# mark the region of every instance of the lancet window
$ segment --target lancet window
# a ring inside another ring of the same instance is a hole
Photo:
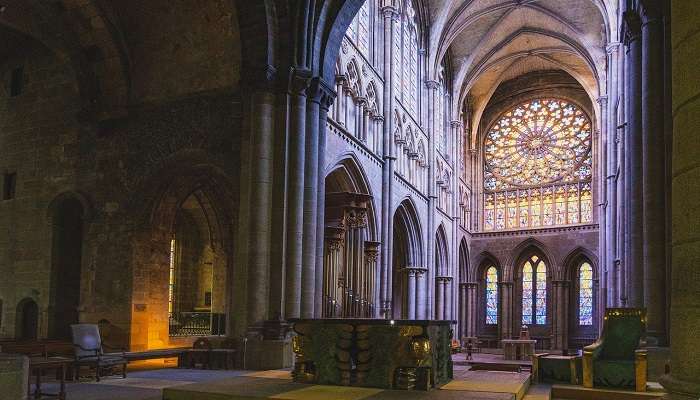
[[[546,266],[545,262],[536,255],[532,255],[523,265],[522,270],[522,325],[528,325],[533,324],[542,325],[546,324],[547,297]]]
[[[591,264],[585,261],[580,265],[578,273],[579,287],[579,302],[578,317],[579,325],[584,326],[593,325],[593,270]]]
[[[592,223],[591,144],[592,129],[590,119],[578,106],[562,99],[536,99],[522,103],[503,114],[488,130],[484,143],[484,207],[483,214],[484,230],[518,229],[588,223]]]
[[[498,297],[498,273],[495,266],[489,266],[486,271],[485,282],[485,300],[486,325],[498,325],[498,308],[499,304]]]

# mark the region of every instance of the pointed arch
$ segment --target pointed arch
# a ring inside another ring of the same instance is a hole
[[[467,243],[466,238],[462,238],[460,242],[459,249],[459,283],[465,283],[469,282],[470,275],[469,272],[469,251]]]
[[[526,257],[528,252],[537,252],[545,259],[548,267],[548,274],[555,276],[556,272],[557,272],[553,267],[559,264],[556,259],[547,246],[537,239],[531,237],[524,240],[513,249],[508,257],[505,267],[510,268],[510,276],[514,276],[513,271],[517,270],[517,265]]]
[[[436,276],[448,276],[449,274],[448,268],[449,268],[449,249],[446,231],[443,223],[438,226],[436,233],[435,247],[435,268]]]
[[[411,199],[407,198],[401,202],[394,213],[394,231],[404,229],[406,236],[406,253],[408,257],[406,266],[417,267],[422,267],[423,262],[422,245],[422,236],[420,222],[416,208]]]

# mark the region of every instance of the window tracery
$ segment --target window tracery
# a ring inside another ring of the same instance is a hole
[[[522,270],[522,325],[528,325],[533,324],[542,325],[546,324],[547,293],[546,270],[546,265],[543,260],[536,255],[532,255],[523,265]]]
[[[559,99],[547,98],[527,101],[504,113],[488,130],[484,143],[484,230],[498,230],[584,223],[592,222],[591,170],[592,166],[591,147],[592,128],[589,117],[573,103]]]

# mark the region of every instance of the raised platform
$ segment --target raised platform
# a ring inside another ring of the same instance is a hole
[[[647,392],[637,392],[630,390],[620,390],[609,388],[585,388],[582,386],[576,385],[552,384],[551,395],[552,399],[583,400],[646,400],[661,399],[666,394],[661,389],[649,384]]]
[[[529,387],[530,375],[526,373],[516,373],[481,371],[464,371],[454,380],[441,388],[427,392],[421,391],[386,390],[374,388],[304,384],[291,382],[290,371],[271,370],[267,371],[252,372],[243,376],[207,382],[189,384],[163,389],[163,400],[243,400],[266,399],[310,400],[447,400],[469,399],[478,400],[521,400]]]

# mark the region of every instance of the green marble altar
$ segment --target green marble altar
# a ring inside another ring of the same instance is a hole
[[[296,357],[293,377],[296,382],[335,385],[370,387],[389,389],[426,390],[446,384],[451,380],[453,375],[451,353],[452,321],[362,319],[299,319],[291,321],[297,335],[293,339],[293,349]]]

